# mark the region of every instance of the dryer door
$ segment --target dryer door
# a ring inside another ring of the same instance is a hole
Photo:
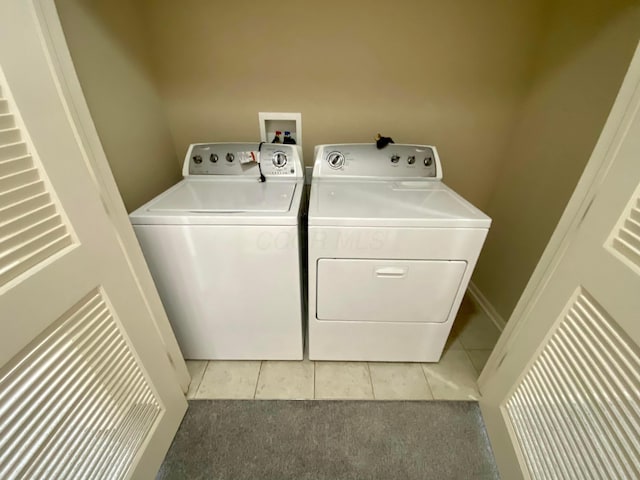
[[[317,271],[317,320],[340,321],[401,322],[444,323],[448,317],[467,265],[466,261],[394,260],[356,259],[319,259]]]

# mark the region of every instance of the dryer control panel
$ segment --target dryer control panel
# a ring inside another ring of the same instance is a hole
[[[358,177],[388,179],[437,180],[443,179],[440,161],[436,148],[432,146],[422,145],[390,144],[384,148],[379,150],[375,144],[335,144],[316,146],[313,176],[317,178],[349,178]]]
[[[259,177],[261,168],[263,175],[268,178],[303,178],[303,169],[296,145],[263,143],[262,146],[258,143],[199,143],[190,145],[185,158],[183,168],[183,176],[212,175],[230,175],[246,177]]]

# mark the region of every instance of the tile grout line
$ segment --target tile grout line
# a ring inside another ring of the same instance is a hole
[[[370,363],[368,362],[366,362],[367,368],[369,374],[369,378],[371,387],[372,396],[375,401],[376,399],[375,393],[370,367]]]
[[[203,370],[202,375],[199,380],[195,389],[194,397],[194,399],[196,395],[204,378],[206,372],[208,368],[210,361],[207,360],[205,366]]]
[[[428,377],[425,371],[423,363],[420,363],[420,368],[422,372],[430,394],[432,398],[430,399],[435,400],[435,394],[434,396],[432,387],[429,382]]]
[[[197,387],[193,397],[194,399],[198,399],[199,398],[198,394],[204,378],[211,362],[212,361],[207,361],[206,365],[199,383]]]
[[[252,398],[255,400],[256,398],[257,391],[258,385],[263,363],[263,361],[260,361],[260,364],[258,374],[256,379],[256,383],[254,389],[254,393]]]
[[[473,369],[476,373],[476,377],[474,381],[477,390],[479,391],[477,383],[477,380],[480,374],[480,373],[476,367],[467,349],[463,348],[467,358],[469,361]]]
[[[475,377],[473,381],[474,387],[475,392],[477,393],[479,398],[481,396],[479,390],[477,381],[479,376],[479,373],[476,368],[468,352],[468,349],[463,345],[462,351],[463,350],[468,361],[472,368],[475,373]],[[475,400],[477,401],[480,399],[478,398]]]

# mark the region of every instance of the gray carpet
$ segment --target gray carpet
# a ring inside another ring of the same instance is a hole
[[[190,400],[188,411],[161,468],[157,478],[162,480],[227,479],[296,479],[385,479],[498,479],[497,471],[477,402],[430,401],[426,402],[401,401],[260,401]]]

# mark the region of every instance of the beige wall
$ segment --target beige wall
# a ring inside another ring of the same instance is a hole
[[[491,0],[483,2],[464,0],[450,2],[433,0],[359,1],[308,1],[286,0],[277,3],[252,1],[146,0],[143,4],[152,41],[156,71],[179,157],[192,141],[259,140],[258,111],[302,112],[305,163],[312,164],[313,145],[323,143],[372,141],[377,132],[392,136],[396,142],[432,143],[438,146],[443,161],[446,182],[480,207],[485,207],[497,177],[508,130],[530,74],[531,55],[540,30],[540,1]]]
[[[180,178],[180,163],[177,157],[163,107],[156,88],[149,75],[149,55],[143,29],[144,24],[132,2],[124,0],[55,0],[68,44],[81,85],[104,149],[127,209],[131,211],[168,187]]]
[[[250,1],[160,0],[56,0],[80,80],[115,176],[129,210],[137,206],[177,180],[181,160],[189,142],[258,140],[258,111],[302,111],[305,161],[311,165],[313,145],[330,142],[371,141],[377,132],[393,136],[397,142],[433,143],[440,149],[446,182],[493,217],[494,222],[473,281],[503,317],[508,318],[543,250],[591,152],[619,86],[640,32],[637,1],[557,0],[421,1],[305,2],[286,0],[277,4]]]
[[[546,31],[540,45],[533,82],[524,103],[502,163],[501,174],[487,209],[494,221],[474,277],[474,282],[502,316],[508,319],[547,243],[586,164],[609,112],[640,36],[640,4],[636,1],[561,0],[552,2]]]

